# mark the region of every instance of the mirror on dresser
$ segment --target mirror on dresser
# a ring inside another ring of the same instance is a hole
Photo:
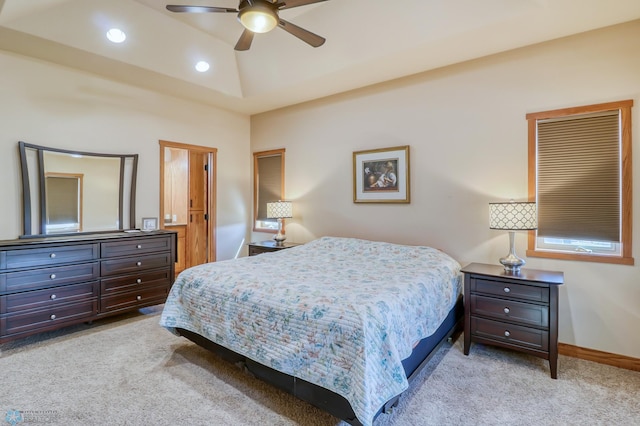
[[[23,237],[127,230],[135,227],[135,195],[138,154],[112,154],[65,150],[19,142],[19,147],[22,175],[23,209]]]

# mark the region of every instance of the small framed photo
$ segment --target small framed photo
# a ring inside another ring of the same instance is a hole
[[[158,220],[157,218],[153,218],[147,217],[149,218],[142,218],[142,231],[152,231],[157,229],[158,225]]]
[[[354,203],[410,203],[409,158],[409,146],[395,147],[353,152],[353,177]]]

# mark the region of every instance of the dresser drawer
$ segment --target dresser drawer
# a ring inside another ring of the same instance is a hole
[[[85,318],[90,321],[97,313],[97,309],[98,303],[96,298],[80,302],[54,306],[37,311],[28,311],[24,313],[9,314],[0,316],[0,331],[2,336],[26,333],[30,334],[34,332],[45,331],[48,329],[55,329],[67,324],[81,321]]]
[[[515,284],[517,283],[495,281],[479,278],[471,279],[471,292],[481,293],[503,297],[507,297],[511,299],[517,299],[545,303],[549,303],[549,291],[548,287],[539,287],[531,285]]]
[[[101,243],[101,257],[104,258],[127,256],[166,251],[171,251],[171,238],[165,237],[161,238],[139,238],[128,240],[113,242],[105,242]]]
[[[150,287],[164,286],[169,289],[171,282],[171,272],[169,268],[163,270],[148,272],[142,272],[138,274],[133,274],[121,277],[103,279],[101,283],[101,294],[104,296],[119,292],[145,288]]]
[[[523,325],[527,325],[545,328],[549,327],[549,307],[546,305],[540,305],[529,303],[519,302],[507,299],[494,298],[471,294],[471,315],[477,315],[510,322],[516,322]]]
[[[98,279],[99,273],[99,263],[97,262],[83,264],[37,269],[27,271],[2,274],[0,276],[0,294],[40,289]]]
[[[121,310],[129,310],[132,308],[154,305],[164,303],[167,297],[169,289],[167,286],[160,286],[158,287],[146,288],[135,291],[120,293],[101,298],[101,313],[109,313]]]
[[[33,309],[40,309],[53,306],[95,298],[98,296],[98,281],[93,282],[49,288],[49,289],[18,293],[5,296],[0,296],[0,314],[4,314]]]
[[[546,352],[549,350],[549,331],[496,321],[471,316],[471,335],[492,340]]]
[[[3,268],[12,269],[43,266],[89,261],[98,258],[98,244],[85,244],[83,245],[55,246],[43,248],[39,248],[10,250],[4,252]]]
[[[125,274],[157,268],[169,267],[171,264],[171,253],[160,253],[158,254],[138,256],[133,256],[121,259],[106,260],[101,262],[101,276],[109,276],[121,274]]]

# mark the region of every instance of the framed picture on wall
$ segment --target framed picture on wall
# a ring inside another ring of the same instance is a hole
[[[155,218],[151,218],[147,217],[149,218],[143,218],[142,221],[142,230],[145,231],[152,231],[157,229],[158,225],[158,219],[154,217]]]
[[[409,145],[362,151],[353,152],[353,179],[354,203],[410,203]]]

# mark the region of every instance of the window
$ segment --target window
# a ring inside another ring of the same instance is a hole
[[[284,199],[284,160],[285,150],[282,149],[259,152],[254,153],[254,231],[263,232],[278,232],[278,223],[276,219],[267,219],[267,203]]]
[[[633,264],[631,237],[632,218],[631,213],[631,114],[632,100],[527,114],[529,142],[529,197],[538,203],[538,229],[530,233],[527,256],[626,264]]]

